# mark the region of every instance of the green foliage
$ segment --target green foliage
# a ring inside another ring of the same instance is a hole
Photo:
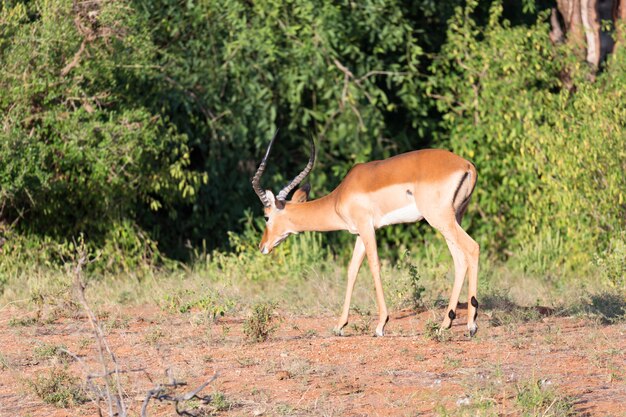
[[[136,250],[136,243],[143,243],[152,253],[156,242],[170,255],[180,256],[188,244],[206,242],[209,249],[228,246],[227,231],[240,230],[244,207],[259,207],[248,181],[272,131],[281,126],[281,139],[276,148],[266,181],[276,188],[293,175],[304,158],[302,144],[307,136],[316,135],[320,151],[313,183],[317,196],[332,189],[354,163],[387,156],[425,144],[430,123],[427,105],[418,93],[424,48],[434,51],[443,40],[443,31],[424,31],[423,27],[443,27],[456,1],[439,4],[424,2],[408,6],[399,0],[383,3],[377,1],[328,3],[320,1],[247,3],[238,1],[179,2],[175,0],[80,3],[65,0],[41,1],[4,5],[1,11],[0,60],[5,70],[0,76],[0,106],[4,128],[0,134],[0,220],[18,221],[18,229],[65,242],[83,232],[96,249],[105,246],[114,252],[107,265],[122,261],[119,252]],[[127,238],[118,231],[132,229],[142,239]],[[402,232],[398,236],[410,239],[412,233]],[[133,269],[133,261],[121,269]]]
[[[479,170],[479,183],[475,195],[481,218],[474,217],[470,228],[489,252],[503,257],[507,254],[535,257],[533,273],[557,269],[564,263],[568,267],[587,266],[594,256],[590,248],[605,249],[612,236],[618,236],[625,227],[626,209],[624,203],[626,152],[624,144],[623,68],[626,58],[620,51],[608,63],[606,71],[593,84],[587,81],[586,67],[573,60],[569,51],[552,45],[548,37],[549,27],[544,13],[533,26],[513,26],[501,18],[502,6],[496,2],[491,9],[491,16],[486,27],[480,29],[471,16],[477,2],[470,2],[466,9],[459,9],[449,25],[448,41],[433,64],[429,90],[442,114],[442,126],[449,136],[445,141],[457,152],[473,159]],[[542,242],[548,243],[547,251],[533,250]],[[564,67],[569,74],[563,76]]]
[[[278,329],[277,318],[275,314],[276,304],[267,302],[260,302],[253,305],[251,314],[245,321],[243,325],[243,331],[249,341],[254,342],[264,342]]]
[[[600,272],[600,276],[614,288],[619,291],[626,292],[626,231],[619,236],[611,239],[606,250],[596,256],[596,264]]]
[[[526,198],[520,190],[536,181],[535,173],[525,168],[520,156],[521,143],[525,140],[526,126],[542,119],[544,103],[551,100],[551,90],[557,87],[559,65],[554,61],[546,23],[538,23],[536,28],[512,27],[501,19],[502,7],[496,4],[492,9],[487,27],[482,31],[471,16],[477,2],[470,2],[465,9],[459,9],[449,25],[447,42],[432,67],[431,86],[439,110],[443,113],[442,125],[451,137],[447,140],[453,150],[473,160],[478,170],[479,180],[474,196],[474,205],[480,208],[481,216],[472,227],[484,245],[497,252],[507,246],[524,221]]]
[[[152,64],[158,51],[150,40],[148,30],[127,2],[74,3],[68,0],[54,0],[2,6],[0,20],[9,24],[2,25],[0,59],[3,69],[0,79],[1,122],[5,128],[0,131],[0,197],[3,209],[2,217],[11,220],[18,219],[20,228],[64,241],[83,232],[93,240],[100,242],[116,238],[107,235],[114,225],[135,217],[138,210],[158,210],[179,200],[192,197],[203,177],[189,171],[189,149],[186,136],[178,132],[166,116],[152,113],[137,97],[135,89],[154,82],[159,75]]]
[[[280,187],[298,171],[306,160],[306,138],[314,134],[318,143],[318,160],[311,180],[316,197],[331,190],[355,163],[386,156],[414,147],[424,134],[426,107],[416,92],[419,82],[417,68],[421,65],[422,49],[407,11],[400,2],[321,2],[317,1],[248,3],[236,1],[212,1],[179,5],[179,1],[161,0],[149,8],[140,8],[154,28],[153,42],[164,49],[159,63],[171,81],[168,105],[156,93],[151,99],[158,105],[172,106],[166,111],[177,113],[172,121],[194,138],[195,167],[208,173],[208,183],[202,190],[187,217],[176,220],[180,230],[189,231],[195,239],[213,235],[215,240],[208,240],[209,247],[226,246],[227,239],[217,240],[227,232],[242,227],[236,223],[242,218],[242,207],[253,207],[257,213],[261,207],[248,183],[273,131],[280,126],[280,139],[277,143],[264,181],[273,188]],[[403,121],[392,126],[386,122],[391,118]],[[434,8],[426,3],[418,8]],[[186,114],[179,111],[178,106],[184,106]],[[415,135],[415,129],[421,129],[422,135]]]
[[[248,182],[273,130],[281,129],[264,182],[271,188],[279,188],[301,168],[307,158],[306,137],[313,136],[318,144],[318,160],[310,179],[315,198],[333,189],[354,164],[432,145],[451,149],[475,162],[480,177],[465,224],[489,257],[512,260],[523,273],[557,282],[597,267],[607,285],[624,289],[624,235],[626,228],[626,128],[626,51],[619,47],[592,82],[589,67],[565,47],[550,43],[547,2],[531,0],[521,2],[401,1],[322,2],[318,0],[247,2],[237,0],[189,2],[175,0],[74,2],[69,0],[36,0],[29,2],[4,2],[0,9],[0,219],[0,293],[10,277],[29,275],[24,265],[43,266],[58,271],[73,254],[74,239],[83,236],[95,261],[88,266],[97,278],[110,272],[138,276],[170,259],[191,258],[210,272],[224,272],[257,280],[277,275],[306,275],[312,264],[348,256],[354,238],[346,234],[305,234],[289,239],[269,257],[261,257],[256,248],[261,229],[260,205]],[[394,257],[433,238],[430,227],[395,226],[378,231],[382,255]],[[412,292],[421,298],[420,285],[411,277]]]

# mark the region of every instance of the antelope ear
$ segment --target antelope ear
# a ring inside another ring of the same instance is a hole
[[[291,201],[296,203],[300,203],[304,202],[308,200],[308,197],[311,187],[309,183],[307,183],[295,192],[291,200]]]
[[[266,194],[266,196],[268,199],[271,205],[271,207],[276,207],[276,199],[272,191],[268,190],[265,190]]]

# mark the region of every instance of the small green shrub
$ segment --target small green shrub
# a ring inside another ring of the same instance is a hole
[[[34,358],[41,360],[56,358],[63,363],[67,363],[72,357],[65,351],[66,347],[63,345],[57,345],[44,343],[36,346],[33,350],[33,354]]]
[[[416,309],[420,309],[424,307],[424,303],[423,294],[426,289],[422,284],[421,276],[418,269],[416,265],[410,262],[406,262],[406,266],[408,270],[409,278],[409,283],[411,291],[410,294],[410,300],[412,307]]]
[[[432,340],[438,342],[443,342],[448,341],[452,339],[452,333],[447,329],[442,329],[439,322],[429,318],[425,324],[424,329],[424,337],[429,340]]]
[[[271,334],[277,330],[278,326],[275,314],[276,304],[267,302],[256,303],[252,308],[252,313],[245,321],[243,325],[243,331],[249,341],[254,342],[263,342],[267,340]]]
[[[230,401],[227,398],[223,392],[217,391],[211,397],[210,405],[215,412],[219,412],[226,411],[230,409],[232,405]]]
[[[87,401],[86,395],[80,384],[80,379],[69,374],[66,369],[58,368],[53,368],[47,374],[39,375],[34,379],[27,382],[36,395],[46,403],[62,408],[72,407],[83,403]]]
[[[457,400],[456,408],[448,410],[445,406],[441,405],[437,407],[436,412],[439,417],[495,417],[499,416],[498,411],[497,403],[492,392],[480,390]]]

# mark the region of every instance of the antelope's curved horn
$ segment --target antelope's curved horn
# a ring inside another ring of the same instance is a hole
[[[291,191],[298,185],[299,185],[312,169],[315,159],[315,144],[312,136],[310,140],[311,144],[311,148],[309,161],[303,171],[299,174],[285,187],[280,191],[276,198],[279,201],[284,202]]]
[[[251,181],[253,189],[258,196],[265,207],[270,207],[271,205],[270,201],[265,192],[260,185],[260,180],[265,170],[267,162],[267,159],[271,151],[272,146],[276,138],[278,133],[278,128],[269,144],[267,149],[265,155],[262,160]]]

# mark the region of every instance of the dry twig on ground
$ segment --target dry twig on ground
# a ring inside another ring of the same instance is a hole
[[[148,392],[143,404],[141,412],[141,417],[147,417],[147,407],[151,399],[153,398],[159,401],[168,401],[173,403],[177,414],[185,416],[195,416],[195,415],[186,410],[179,410],[179,404],[194,399],[198,399],[204,404],[209,404],[211,401],[211,395],[199,396],[198,393],[216,379],[219,374],[216,373],[207,381],[196,388],[182,395],[177,396],[171,395],[170,390],[188,385],[186,382],[178,381],[169,374],[169,369],[167,373],[171,382],[164,384],[160,384]]]

